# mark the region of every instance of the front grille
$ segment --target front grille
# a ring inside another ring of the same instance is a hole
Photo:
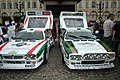
[[[100,61],[82,61],[81,64],[102,64],[106,61],[102,60]]]
[[[25,64],[25,61],[3,61],[3,63],[8,64]]]
[[[4,59],[23,59],[23,56],[11,55],[7,56],[3,56]]]

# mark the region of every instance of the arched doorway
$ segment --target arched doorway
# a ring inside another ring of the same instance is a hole
[[[13,15],[13,17],[15,22],[19,22],[20,20],[20,13],[19,12],[15,12]]]
[[[96,21],[98,16],[97,12],[95,11],[91,11],[90,14],[90,19],[93,19],[91,20],[89,21]]]
[[[107,19],[107,18],[110,13],[109,11],[105,11],[103,14],[103,19]]]
[[[116,14],[116,20],[119,21],[120,21],[120,12],[119,10]]]
[[[5,12],[3,12],[2,15],[2,24],[6,23],[4,22],[10,19],[12,17],[8,16],[9,15]]]

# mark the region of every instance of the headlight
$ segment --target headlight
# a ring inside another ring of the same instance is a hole
[[[85,54],[84,56],[84,60],[90,60],[90,54]]]
[[[36,59],[36,55],[32,54],[27,54],[26,56],[25,54],[25,59],[28,60],[32,60]]]
[[[70,60],[74,60],[78,61],[82,60],[82,56],[80,55],[71,55],[70,58]]]
[[[93,60],[102,59],[106,58],[106,55],[94,53],[93,54],[89,53],[91,54],[85,54],[84,56],[84,60]]]
[[[70,58],[70,60],[76,60],[76,55],[71,55]]]
[[[82,60],[82,56],[80,55],[76,55],[76,60],[78,61]]]
[[[114,59],[115,55],[113,54],[108,54],[106,58],[109,59]]]

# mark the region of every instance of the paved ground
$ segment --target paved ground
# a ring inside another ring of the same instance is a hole
[[[115,68],[102,70],[69,70],[63,63],[62,65],[61,56],[61,52],[58,46],[58,42],[51,50],[49,58],[49,62],[46,64],[41,65],[41,66],[34,70],[0,70],[0,80],[120,80],[120,61],[119,63],[117,59],[115,62]]]

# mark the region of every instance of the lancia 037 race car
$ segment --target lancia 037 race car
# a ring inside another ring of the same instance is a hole
[[[43,29],[39,29],[37,28],[35,29],[27,29],[23,30],[16,34],[16,35],[13,40],[12,40],[8,42],[6,42],[1,45],[0,46],[0,68],[3,69],[34,69],[38,67],[38,66],[44,62],[45,63],[46,63],[48,59],[49,53],[50,48],[53,44],[51,40],[51,35],[48,34],[49,32]]]
[[[114,67],[113,60],[114,62],[115,57],[115,53],[111,51],[111,50],[106,44],[99,40],[96,40],[94,35],[90,31],[86,29],[76,30],[73,29],[71,30],[64,31],[66,32],[61,36],[60,41],[60,46],[62,53],[63,57],[62,55],[62,61],[71,69],[95,69],[110,68]]]
[[[97,69],[110,68],[114,67],[113,60],[114,62],[115,57],[115,53],[111,51],[111,50],[106,44],[101,41],[96,39],[96,36],[93,35],[91,31],[86,28],[88,28],[86,20],[85,13],[83,12],[62,12],[60,18],[60,48],[62,52],[62,62],[66,64],[70,69]]]

